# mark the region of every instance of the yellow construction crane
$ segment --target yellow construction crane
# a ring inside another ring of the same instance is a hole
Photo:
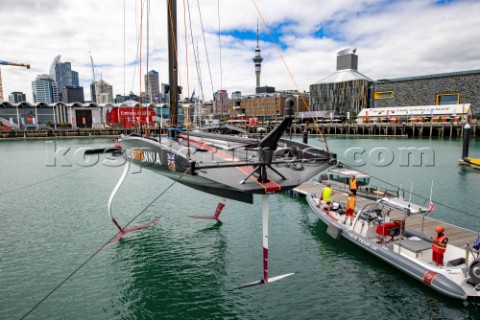
[[[15,63],[2,60],[0,60],[0,65],[6,65],[24,67],[30,70],[30,64]],[[3,90],[1,72],[1,68],[0,70],[0,102],[3,102]]]

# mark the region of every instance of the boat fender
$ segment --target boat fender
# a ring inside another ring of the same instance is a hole
[[[479,283],[480,285],[480,258],[477,258],[470,266],[469,270],[469,274],[471,278],[471,281],[478,285]]]

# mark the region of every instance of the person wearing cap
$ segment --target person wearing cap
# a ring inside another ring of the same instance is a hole
[[[437,234],[437,236],[433,239],[432,250],[432,259],[436,266],[443,266],[443,262],[444,254],[446,250],[448,239],[444,234],[445,228],[442,226],[437,226],[435,230]]]
[[[353,193],[354,192],[349,192],[347,205],[345,213],[345,219],[343,223],[344,224],[346,224],[347,220],[350,219],[350,226],[352,225],[354,217],[355,217],[354,211],[355,209],[355,197]]]
[[[329,213],[330,211],[331,206],[332,196],[334,193],[332,189],[331,188],[331,184],[329,183],[327,183],[322,192],[322,199],[327,205],[327,211],[325,212]]]
[[[352,192],[355,197],[358,187],[358,182],[355,175],[353,175],[349,183],[350,188],[350,192]]]

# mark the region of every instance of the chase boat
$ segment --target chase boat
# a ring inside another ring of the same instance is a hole
[[[307,197],[307,201],[314,212],[327,226],[327,233],[335,239],[342,237],[409,275],[415,279],[444,295],[455,299],[466,300],[467,298],[480,297],[480,260],[478,253],[468,247],[463,249],[449,243],[444,255],[445,267],[436,267],[432,261],[432,240],[428,236],[409,229],[409,218],[421,212],[404,203],[387,198],[383,198],[368,204],[362,209],[357,212],[352,224],[343,224],[345,217],[341,210],[326,212],[323,208],[322,203],[315,194],[309,193]]]

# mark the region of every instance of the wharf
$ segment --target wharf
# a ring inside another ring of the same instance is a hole
[[[470,230],[453,225],[430,217],[418,214],[416,215],[411,215],[407,220],[407,225],[409,229],[421,234],[424,234],[428,236],[435,237],[435,229],[439,224],[445,227],[445,233],[449,239],[449,243],[459,247],[465,248],[467,244],[472,245],[476,238],[477,233]],[[312,193],[320,194],[324,186],[323,184],[308,182],[306,182],[291,190],[297,194],[306,195]],[[334,201],[344,204],[346,203],[348,194],[334,189],[335,192],[332,197]],[[363,208],[366,205],[375,201],[360,196],[356,196],[356,205],[357,209]],[[392,220],[395,219],[403,219],[403,214],[397,211],[392,211],[390,216]]]
[[[437,123],[421,122],[419,123],[368,123],[364,124],[350,123],[320,123],[316,124],[308,123],[295,123],[287,130],[287,134],[301,134],[306,131],[313,135],[322,133],[327,136],[365,137],[399,137],[403,138],[414,137],[459,138],[463,137],[464,123],[458,122],[443,122]],[[237,132],[254,134],[257,133],[257,127],[228,125],[219,127],[205,128],[205,130],[212,130],[222,132]],[[471,137],[477,137],[477,123],[471,123]],[[268,133],[273,126],[268,124],[265,128]]]

